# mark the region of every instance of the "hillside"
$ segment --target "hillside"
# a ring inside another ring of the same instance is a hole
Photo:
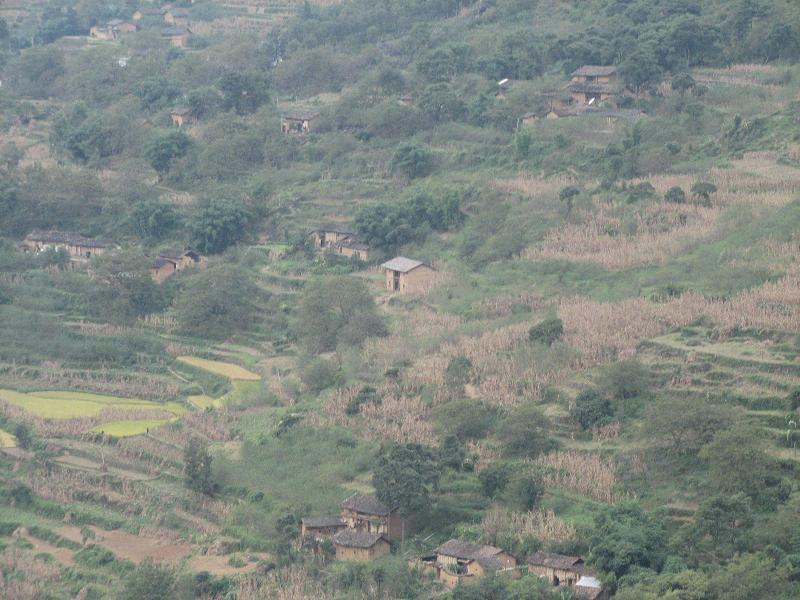
[[[800,403],[800,8],[789,0],[491,0],[293,2],[286,0],[197,0],[162,8],[148,2],[69,0],[17,3],[8,0],[0,15],[0,598],[108,598],[548,600],[558,598],[787,600],[800,597],[800,433],[797,426]]]

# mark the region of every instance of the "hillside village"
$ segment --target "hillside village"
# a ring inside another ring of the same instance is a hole
[[[8,0],[0,5],[0,597],[28,600],[320,600],[657,600],[789,600],[800,597],[800,199],[800,10],[790,0],[490,0],[378,0],[199,0],[163,4],[146,0]]]

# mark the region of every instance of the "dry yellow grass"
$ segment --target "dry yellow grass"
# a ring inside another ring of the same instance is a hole
[[[533,537],[544,543],[553,542],[568,542],[574,540],[577,534],[575,527],[558,518],[552,510],[540,510],[521,513],[502,508],[492,508],[481,521],[481,531],[487,543],[494,544],[510,538],[516,539],[521,545],[525,542],[526,538]]]
[[[610,461],[603,458],[597,454],[568,451],[566,452],[554,452],[537,458],[533,463],[545,469],[545,485],[549,487],[560,487],[576,493],[584,495],[601,502],[613,502],[619,499],[615,491],[616,481],[616,466]]]

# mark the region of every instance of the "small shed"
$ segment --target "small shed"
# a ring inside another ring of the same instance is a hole
[[[386,271],[386,288],[391,291],[407,294],[423,292],[437,276],[437,271],[426,263],[404,257],[398,256],[380,266]]]
[[[608,592],[604,590],[601,582],[596,576],[586,574],[579,578],[575,585],[575,595],[579,598],[583,598],[587,600],[607,600],[608,596]]]
[[[356,237],[356,231],[350,225],[335,223],[326,223],[313,230],[311,234],[314,240],[314,244],[316,248],[321,249],[334,248],[337,244]]]
[[[534,112],[529,112],[524,114],[519,118],[518,123],[518,127],[522,127],[531,125],[535,123],[539,120],[539,116]]]
[[[505,100],[509,91],[511,90],[514,85],[514,81],[508,78],[504,78],[497,82],[497,89],[495,95],[497,99]]]
[[[409,523],[401,517],[397,509],[389,507],[374,495],[368,494],[354,494],[342,502],[341,518],[350,529],[380,534],[391,540],[402,540],[409,531]]]
[[[173,125],[180,127],[194,122],[194,117],[191,108],[187,107],[178,107],[171,111],[170,115]]]
[[[353,258],[363,261],[369,260],[369,246],[356,238],[352,237],[335,244],[335,249],[336,253],[344,257]]]
[[[469,582],[489,574],[513,570],[516,566],[516,558],[501,548],[487,545],[478,545],[451,539],[436,550],[435,569],[437,579],[448,587],[454,588],[460,583]]]
[[[390,542],[381,534],[349,529],[343,529],[333,536],[336,559],[344,561],[370,561],[389,553],[391,549]]]
[[[112,27],[120,33],[134,33],[138,31],[138,26],[133,23],[121,21],[117,24]],[[109,27],[111,24],[109,21]]]
[[[313,130],[315,120],[319,117],[319,113],[311,110],[302,110],[298,109],[282,114],[281,125],[283,134],[305,134]]]
[[[152,8],[141,8],[134,11],[132,15],[132,21],[139,21],[145,18],[154,18],[162,19],[162,12],[160,9]]]
[[[563,585],[572,586],[578,581],[583,573],[584,565],[583,559],[577,556],[571,556],[539,551],[528,557],[528,565],[529,571],[547,579],[553,586]]]
[[[616,83],[617,79],[617,67],[612,65],[585,65],[575,70],[571,75],[572,82],[597,83]]]

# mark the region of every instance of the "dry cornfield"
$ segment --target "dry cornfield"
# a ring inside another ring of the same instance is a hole
[[[525,512],[517,512],[502,508],[493,508],[484,517],[481,523],[481,530],[486,542],[490,544],[497,544],[502,539],[513,538],[523,543],[526,537],[533,537],[544,543],[553,542],[568,542],[576,539],[577,533],[575,527],[558,518],[552,510],[541,510]]]
[[[572,451],[550,453],[536,458],[533,463],[545,469],[544,479],[546,487],[560,487],[576,493],[584,495],[598,501],[612,503],[619,499],[614,489],[617,483],[616,468],[613,462],[607,460],[596,454],[583,453]]]
[[[39,600],[46,597],[46,591],[59,583],[62,579],[59,566],[54,562],[49,562],[37,557],[31,552],[22,550],[13,546],[8,546],[0,554],[0,598],[5,598],[19,600]]]

